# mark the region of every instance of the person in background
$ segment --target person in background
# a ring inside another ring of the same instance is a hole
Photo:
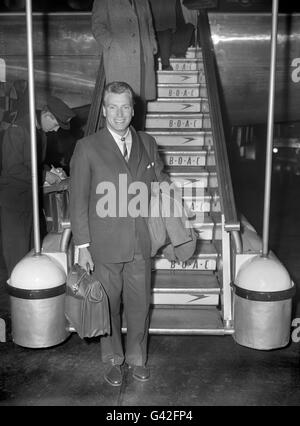
[[[184,22],[185,23],[181,26],[186,29],[185,30],[186,37],[188,41],[188,48],[190,45],[195,46],[200,46],[200,43],[199,34],[196,30],[198,23],[198,10],[193,10],[186,7],[184,3],[184,0],[180,0],[181,4],[181,9]]]
[[[159,52],[161,59],[162,70],[173,70],[172,66],[170,62],[170,58],[175,57],[185,57],[188,48],[193,42],[193,35],[197,21],[197,11],[189,10],[183,5],[182,0],[166,0],[162,1],[158,0],[150,0],[153,16],[153,21],[157,36],[159,48]]]
[[[198,10],[189,9],[189,8],[185,6],[184,0],[180,0],[181,5],[182,9],[182,12],[185,23],[189,23],[193,25],[193,27],[196,27],[198,22]]]
[[[104,378],[111,386],[121,386],[123,378],[123,366],[124,360],[129,365],[133,378],[140,381],[149,380],[150,373],[147,363],[147,345],[151,291],[151,243],[146,217],[130,215],[129,206],[133,196],[128,193],[128,203],[125,197],[117,205],[116,214],[102,214],[101,207],[102,199],[100,185],[105,183],[116,189],[118,201],[121,192],[125,195],[120,180],[131,186],[141,183],[147,186],[148,193],[142,202],[149,204],[151,182],[156,181],[169,181],[163,171],[164,165],[158,154],[158,149],[154,138],[143,131],[137,132],[130,124],[134,114],[134,96],[131,88],[126,82],[111,82],[105,87],[103,112],[107,123],[100,131],[77,142],[70,166],[70,211],[71,227],[75,244],[79,250],[78,265],[87,270],[95,270],[96,277],[102,283],[109,299],[112,335],[101,337],[101,353],[105,368]],[[124,354],[121,332],[121,302],[122,300],[127,324],[126,349]],[[120,213],[120,209],[127,214]]]
[[[47,147],[46,151],[45,164],[53,166],[56,168],[61,168],[65,171],[66,175],[69,175],[69,164],[77,141],[83,137],[84,133],[82,129],[81,124],[77,117],[71,120],[70,129],[64,129],[60,127],[57,132],[47,132]]]
[[[182,0],[176,0],[176,31],[173,37],[172,55],[176,57],[185,57],[187,51],[190,46],[195,45],[195,29],[197,25],[198,12],[195,10],[191,10],[185,7]]]
[[[32,245],[32,232],[33,218],[32,195],[31,153],[30,132],[30,120],[27,102],[22,101],[23,110],[19,108],[16,119],[4,133],[2,144],[2,167],[0,179],[0,197],[2,241],[3,253],[9,277],[15,265],[30,251]],[[62,100],[51,95],[41,111],[37,111],[36,118],[37,152],[39,183],[41,188],[45,181],[51,185],[59,182],[60,178],[50,171],[50,164],[46,169],[44,162],[47,144],[46,133],[55,132],[60,128],[69,129],[71,120],[75,114]]]
[[[106,83],[114,81],[126,81],[132,88],[137,97],[136,102],[136,111],[133,124],[138,131],[144,129],[146,110],[146,102],[150,100],[156,99],[156,79],[154,61],[154,56],[157,52],[157,45],[152,21],[152,17],[149,5],[148,0],[94,0],[92,11],[92,32],[99,45],[101,55],[103,55]]]
[[[172,51],[172,47],[173,35],[176,30],[176,0],[150,0],[153,17],[154,26],[156,31],[158,41],[159,51],[160,59],[161,57],[162,70],[171,70],[173,69],[170,63],[170,58]]]

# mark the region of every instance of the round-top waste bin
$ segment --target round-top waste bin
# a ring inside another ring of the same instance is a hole
[[[13,270],[7,286],[10,295],[12,334],[13,341],[20,346],[31,348],[44,348],[57,345],[62,342],[68,337],[69,333],[65,316],[65,300],[66,274],[62,267],[58,262],[46,255],[32,255],[30,254],[22,259]]]
[[[295,292],[295,287],[288,273],[284,267],[277,259],[273,258],[256,256],[245,262],[238,273],[233,287],[234,291],[234,338],[237,343],[254,349],[265,350],[269,350],[286,346],[289,342],[290,338],[291,317],[292,305],[292,298]]]

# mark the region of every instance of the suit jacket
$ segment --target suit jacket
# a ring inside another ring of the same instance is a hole
[[[144,132],[137,133],[131,126],[132,138],[132,146],[128,164],[124,159],[117,145],[109,131],[105,128],[92,135],[78,141],[70,165],[70,210],[71,226],[75,245],[89,243],[92,256],[95,262],[104,263],[116,263],[129,261],[133,259],[136,239],[137,234],[144,259],[151,256],[151,244],[146,218],[140,216],[135,218],[120,212],[119,196],[125,196],[130,184],[140,181],[147,185],[149,197],[150,199],[150,184],[157,179],[161,181],[166,179],[163,170],[163,163],[159,156],[155,139]],[[99,184],[108,182],[116,191],[116,217],[99,217],[99,205],[103,199]],[[122,173],[127,181],[127,187],[120,188],[119,177]],[[136,194],[128,194],[128,202],[133,199]],[[149,145],[149,154],[143,145]]]
[[[103,54],[104,65],[107,83],[114,81],[125,81],[131,86],[137,95],[141,95],[141,89],[144,85],[144,95],[146,100],[156,99],[156,81],[154,61],[154,55],[157,51],[157,45],[152,21],[152,17],[148,0],[135,0],[135,10],[130,4],[129,0],[94,0],[92,15],[92,31],[100,47]],[[145,75],[141,75],[141,61],[145,61],[143,68]]]

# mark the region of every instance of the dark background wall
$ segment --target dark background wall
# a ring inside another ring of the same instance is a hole
[[[54,11],[88,11],[92,9],[93,0],[33,0],[32,3],[34,11],[45,11],[49,12]],[[266,12],[271,11],[272,4],[272,0],[219,0],[217,10],[227,12],[231,11],[233,12],[237,11],[239,12],[243,11],[248,12]],[[0,12],[21,11],[25,9],[25,0],[0,0]],[[280,2],[279,7],[279,11],[285,13],[300,12],[300,6],[299,2],[288,2]],[[191,0],[190,3],[194,4],[201,3],[201,0]]]

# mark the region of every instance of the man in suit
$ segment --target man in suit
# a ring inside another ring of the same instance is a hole
[[[105,380],[112,385],[121,386],[123,374],[122,364],[126,361],[134,378],[141,381],[148,380],[150,373],[146,364],[147,358],[147,344],[151,290],[151,244],[146,217],[131,215],[128,206],[134,202],[134,194],[128,189],[140,184],[147,188],[147,197],[141,201],[149,203],[151,182],[169,180],[163,172],[163,164],[159,156],[154,138],[143,132],[137,132],[130,124],[134,114],[133,91],[126,82],[111,82],[105,87],[103,113],[106,120],[106,126],[96,133],[78,141],[71,161],[70,174],[71,181],[70,190],[70,209],[71,225],[75,245],[79,247],[78,264],[86,270],[88,264],[103,285],[107,293],[110,305],[112,335],[101,337],[102,361],[106,363]],[[126,350],[124,355],[121,339],[121,318],[120,313],[122,299],[127,327]],[[108,204],[111,208],[107,216],[104,211]],[[112,192],[102,190],[104,186]],[[112,200],[111,194],[115,195]]]

